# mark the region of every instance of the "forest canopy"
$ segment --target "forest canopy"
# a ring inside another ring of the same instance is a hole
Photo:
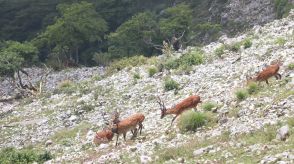
[[[171,41],[172,37],[179,37],[183,34],[182,40],[183,46],[192,45],[198,45],[212,41],[217,39],[223,28],[218,19],[211,19],[208,10],[212,0],[203,1],[199,0],[135,0],[65,0],[0,0],[0,45],[1,49],[0,54],[0,59],[3,58],[14,60],[19,65],[26,66],[29,60],[31,64],[38,64],[42,62],[56,68],[61,68],[74,65],[85,65],[89,66],[98,65],[105,65],[110,62],[117,59],[138,55],[151,56],[161,54],[160,50],[156,49],[153,45],[162,45],[163,41]],[[281,6],[286,5],[280,0],[276,2],[279,18],[285,12]],[[11,50],[14,49],[23,50],[27,49],[32,51],[25,56],[21,51]],[[223,5],[228,1],[224,0],[220,0],[218,5]],[[9,66],[7,65],[7,69],[16,69]]]

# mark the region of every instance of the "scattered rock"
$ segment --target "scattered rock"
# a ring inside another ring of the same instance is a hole
[[[289,127],[290,126],[286,125],[277,130],[277,133],[276,138],[280,140],[285,141],[290,134],[289,133]]]
[[[151,157],[144,155],[143,154],[140,158],[141,163],[143,164],[147,164],[152,162],[152,161]]]
[[[47,140],[45,143],[46,148],[47,147],[53,144],[53,141],[51,140]]]

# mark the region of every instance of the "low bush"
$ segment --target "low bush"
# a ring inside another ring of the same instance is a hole
[[[243,89],[239,89],[241,90],[237,90],[235,93],[238,100],[241,101],[246,99],[248,95],[247,91]]]
[[[294,70],[294,63],[290,63],[288,66],[289,71],[290,70]]]
[[[284,38],[280,37],[275,40],[275,44],[278,44],[280,46],[284,46],[285,42],[286,44],[286,39]]]
[[[194,65],[198,65],[203,63],[204,62],[204,58],[203,51],[202,51],[198,49],[190,52],[186,54],[184,54],[179,58],[175,59],[171,58],[164,62],[164,68],[169,69],[167,70],[174,69],[181,69],[182,71],[189,70],[190,67]]]
[[[215,103],[209,102],[205,102],[207,103],[203,103],[202,108],[207,111],[211,111],[214,107],[216,107]]]
[[[149,77],[151,77],[158,72],[157,68],[153,66],[154,67],[151,67],[148,69]]]
[[[164,85],[165,91],[170,91],[171,90],[178,89],[179,88],[179,84],[171,78],[166,78],[164,82]]]
[[[214,54],[219,57],[222,57],[223,53],[224,55],[225,46],[223,45],[219,47],[214,50]]]
[[[204,124],[205,126],[206,119],[207,119],[205,115],[201,113],[192,111],[193,110],[189,110],[180,115],[179,121],[178,124],[179,128],[182,132],[189,131],[196,131],[197,129],[198,128],[203,126]]]
[[[32,163],[36,162],[39,163],[43,163],[53,158],[53,157],[50,152],[44,151],[46,152],[39,152],[35,150],[31,149],[20,149],[20,150],[13,148],[5,148],[0,151],[0,163],[6,164],[15,164],[28,163]]]
[[[240,50],[242,43],[241,42],[237,42],[229,46],[229,50],[234,52],[238,52]]]
[[[132,56],[134,57],[125,58],[115,61],[108,66],[107,69],[107,73],[110,74],[114,73],[128,67],[133,67],[142,65],[147,64],[148,60],[149,59],[143,56]]]
[[[242,41],[243,43],[244,48],[246,49],[251,47],[252,46],[252,42],[251,39],[248,38]]]
[[[141,78],[139,73],[134,73],[133,75],[133,79],[136,80]]]
[[[253,94],[258,92],[258,87],[257,83],[253,82],[250,82],[247,87],[247,91],[249,94]]]

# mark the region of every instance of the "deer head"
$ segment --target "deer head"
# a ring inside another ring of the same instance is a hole
[[[157,101],[160,106],[161,114],[161,119],[165,116],[166,110],[167,110],[164,103],[160,98],[159,96],[157,97],[158,101]]]

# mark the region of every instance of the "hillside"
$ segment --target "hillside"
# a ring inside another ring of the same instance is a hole
[[[217,41],[200,48],[203,55],[203,63],[192,67],[183,72],[179,70],[166,70],[156,73],[150,77],[148,71],[153,65],[191,53],[198,52],[199,48],[189,47],[182,52],[174,53],[170,57],[165,54],[155,57],[144,59],[143,64],[108,73],[99,68],[94,68],[75,70],[68,69],[62,73],[52,73],[48,81],[48,92],[36,98],[27,98],[18,102],[4,103],[0,102],[0,130],[0,148],[10,147],[23,148],[32,147],[37,151],[49,151],[54,157],[49,163],[177,163],[234,163],[238,162],[251,163],[294,163],[294,73],[293,69],[294,57],[294,11],[292,10],[288,17],[260,26],[254,26],[254,28],[235,38],[230,38],[223,36]],[[177,119],[171,128],[170,126],[171,116],[160,119],[160,113],[159,106],[156,101],[156,96],[160,96],[164,100],[167,107],[172,106],[192,94],[196,94],[200,96],[204,104],[212,101],[215,105],[212,111],[206,111],[201,104],[196,109],[209,117],[208,123],[194,132],[181,133],[177,125]],[[143,133],[134,140],[130,140],[130,131],[125,142],[121,136],[119,140],[119,146],[115,147],[115,140],[109,143],[98,146],[93,145],[92,142],[95,132],[102,129],[105,123],[102,116],[104,111],[109,119],[114,110],[120,110],[122,119],[136,112],[142,112],[145,116]],[[277,58],[284,62],[279,71],[283,77],[280,81],[271,77],[269,87],[263,81],[258,86],[258,91],[242,101],[236,98],[236,90],[245,89],[246,75],[252,76]],[[167,77],[171,78],[181,85],[178,90],[165,91],[164,82]],[[290,135],[284,142],[276,138],[277,130],[284,126],[289,126]],[[81,78],[77,75],[71,77],[71,72],[81,71],[77,74],[82,75],[87,69],[89,78]],[[67,73],[70,80],[57,83],[53,81],[65,80],[57,77],[63,75]]]

